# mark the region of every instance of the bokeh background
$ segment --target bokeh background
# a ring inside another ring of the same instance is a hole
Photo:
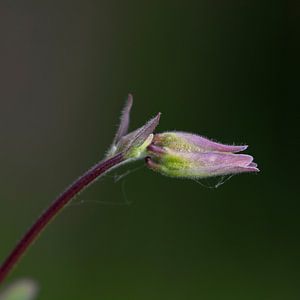
[[[299,96],[297,63],[299,52],[299,36],[297,24],[299,13],[297,1],[209,1],[0,1],[0,128],[1,145],[0,232],[0,260],[4,258],[22,234],[46,206],[73,180],[102,157],[112,140],[122,106],[128,92],[134,93],[131,129],[135,129],[160,110],[163,114],[158,131],[175,129],[199,133],[225,143],[250,144],[248,153],[254,156],[261,170],[258,175],[248,174],[236,176],[217,189],[208,189],[192,181],[171,179],[158,175],[143,167],[115,183],[112,176],[107,176],[85,191],[56,218],[30,250],[9,279],[31,277],[40,283],[40,299],[128,299],[132,300],[175,299],[235,300],[300,299],[300,235],[298,173],[299,142],[297,129],[299,114],[295,104]],[[118,174],[143,166],[141,162],[121,169]]]

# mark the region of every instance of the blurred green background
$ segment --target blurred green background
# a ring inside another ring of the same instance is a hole
[[[300,295],[300,230],[297,168],[299,147],[297,127],[300,114],[295,105],[299,95],[297,63],[299,52],[299,36],[296,24],[299,19],[298,1],[208,1],[0,1],[0,126],[1,148],[0,231],[0,260],[5,257],[22,234],[46,206],[73,180],[102,157],[112,141],[122,106],[129,91],[134,95],[131,129],[135,129],[160,110],[163,114],[158,131],[181,130],[198,133],[225,143],[250,144],[248,153],[254,156],[261,170],[258,175],[248,174],[234,177],[218,189],[207,189],[192,181],[169,179],[142,168],[116,183],[109,175],[82,193],[47,229],[14,271],[8,282],[15,278],[28,277],[36,279],[41,287],[39,299],[128,299],[132,300],[173,299],[237,300],[244,299],[299,299]],[[141,166],[141,162],[121,169],[118,173]]]

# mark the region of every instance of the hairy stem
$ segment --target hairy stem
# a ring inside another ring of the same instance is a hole
[[[60,195],[59,195],[29,229],[24,235],[3,263],[0,268],[0,283],[5,279],[8,274],[16,264],[29,247],[37,238],[42,231],[57,214],[80,192],[97,178],[121,163],[124,161],[123,155],[120,153],[106,160],[102,161],[98,163],[90,169],[83,175],[76,180]]]

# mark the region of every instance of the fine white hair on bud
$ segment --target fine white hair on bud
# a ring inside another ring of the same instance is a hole
[[[147,166],[151,169],[167,176],[187,178],[201,178],[248,172],[258,172],[259,170],[254,162],[252,156],[243,154],[236,153],[245,150],[248,146],[236,146],[227,145],[215,142],[203,137],[193,134],[182,132],[166,132],[164,133],[156,134],[152,142],[148,147],[149,155],[146,160]]]

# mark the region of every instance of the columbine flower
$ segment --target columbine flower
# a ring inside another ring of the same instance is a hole
[[[171,177],[195,178],[199,178],[247,172],[259,172],[257,166],[253,161],[253,157],[249,155],[235,153],[245,150],[248,146],[233,146],[217,143],[200,136],[193,134],[181,132],[167,132],[160,134],[156,134],[148,147],[149,155],[145,160],[149,168]]]
[[[133,100],[131,95],[129,95],[124,109],[121,115],[120,125],[111,147],[106,157],[110,157],[119,153],[123,154],[124,162],[137,159],[146,158],[146,162],[148,167],[153,170],[172,177],[199,178],[247,172],[258,172],[257,166],[253,161],[253,157],[249,155],[235,153],[246,150],[247,146],[242,146],[226,145],[218,143],[197,135],[183,132],[168,132],[157,134],[152,134],[159,122],[160,112],[142,127],[128,134],[128,130],[130,117],[130,112]]]

